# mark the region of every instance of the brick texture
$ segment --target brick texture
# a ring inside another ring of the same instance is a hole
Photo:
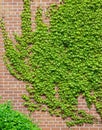
[[[23,105],[23,99],[21,98],[22,94],[27,93],[25,88],[25,84],[21,81],[19,81],[12,76],[9,72],[4,64],[3,60],[3,56],[5,52],[4,47],[1,31],[0,29],[0,96],[2,96],[2,98],[0,101],[0,103],[4,102],[8,100],[11,100],[15,109],[20,111],[26,114],[30,114],[29,113],[25,107]],[[23,7],[23,3],[22,0],[0,0],[0,17],[3,17],[5,22],[6,27],[10,37],[13,39],[13,32],[18,32],[16,33],[21,34],[21,27],[20,29],[21,22],[20,15],[22,11]],[[78,126],[70,128],[68,128],[63,120],[59,117],[52,117],[46,112],[42,112],[38,111],[40,112],[34,112],[31,117],[42,129],[43,130],[102,130],[102,124],[101,120],[98,124],[94,124],[92,125],[86,124],[82,126]],[[48,6],[53,3],[59,3],[59,0],[32,0],[31,6],[32,12],[32,21],[34,20],[36,8],[39,6],[41,6],[45,12]],[[100,121],[100,118],[96,111],[94,106],[89,110],[87,107],[86,103],[82,96],[80,96],[78,100],[79,104],[78,107],[79,109],[83,109],[92,114],[96,116]],[[43,20],[46,22],[48,22],[47,18]],[[34,25],[35,27],[34,23],[32,27],[34,30]]]

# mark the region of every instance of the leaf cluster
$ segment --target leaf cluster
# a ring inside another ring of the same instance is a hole
[[[6,102],[8,103],[0,104],[0,130],[41,130],[36,126],[38,125],[33,124],[31,120],[27,117],[19,112],[12,109],[10,102]]]
[[[36,30],[32,31],[31,13],[30,4],[30,0],[24,0],[24,9],[21,16],[22,24],[22,33],[21,37],[15,34],[16,45],[8,36],[5,29],[4,23],[1,20],[1,26],[4,39],[5,47],[5,63],[12,75],[14,75],[17,79],[21,80],[26,81],[27,85],[27,91],[29,92],[29,96],[25,95],[22,97],[26,100],[25,104],[30,111],[40,110],[44,111],[48,111],[52,115],[60,116],[66,120],[70,117],[70,121],[66,125],[70,126],[78,124],[81,125],[84,123],[92,123],[95,119],[90,115],[84,112],[80,114],[80,110],[77,109],[78,101],[77,99],[81,93],[86,100],[89,109],[93,103],[94,103],[100,115],[102,115],[102,104],[101,102],[102,98],[101,94],[98,96],[98,92],[102,93],[102,89],[100,89],[102,86],[102,1],[98,0],[64,0],[62,4],[58,5],[53,5],[49,8],[48,12],[48,16],[50,21],[50,25],[48,26],[43,22],[42,15],[42,10],[39,8],[36,13],[35,24],[36,22]]]

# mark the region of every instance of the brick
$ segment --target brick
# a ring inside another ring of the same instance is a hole
[[[71,130],[80,130],[80,128],[70,128],[72,129],[68,129]]]
[[[50,128],[42,128],[42,130],[50,130]]]
[[[12,2],[14,0],[4,0],[4,2]]]
[[[98,130],[98,128],[90,128],[90,130]],[[102,128],[100,129],[102,130]]]
[[[52,130],[60,130],[60,128],[52,128]]]
[[[80,128],[80,130],[89,130],[89,128]]]
[[[70,128],[61,128],[61,130],[70,130]]]

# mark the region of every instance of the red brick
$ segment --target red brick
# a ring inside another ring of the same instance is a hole
[[[12,2],[14,0],[4,0],[4,2]]]
[[[52,130],[60,130],[60,128],[52,128]]]
[[[50,130],[50,128],[42,128],[42,130]]]
[[[90,128],[90,130],[98,130],[98,128]],[[100,129],[102,130],[102,128]]]
[[[72,128],[69,130],[80,130],[80,128]]]
[[[70,130],[70,128],[61,128],[61,130]]]
[[[89,130],[89,128],[80,128],[80,130]]]

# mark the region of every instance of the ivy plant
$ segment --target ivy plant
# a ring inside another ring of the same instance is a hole
[[[53,4],[49,8],[47,12],[47,17],[49,17],[49,26],[43,22],[42,13],[42,9],[40,8],[37,9],[35,18],[36,28],[34,31],[32,30],[31,11],[30,4],[30,0],[23,0],[24,2],[23,10],[21,16],[22,25],[21,23],[22,32],[22,36],[14,35],[16,42],[14,43],[9,37],[6,31],[5,26],[3,20],[1,20],[1,26],[5,47],[5,58],[4,56],[5,63],[10,73],[18,79],[26,82],[26,88],[29,94],[30,95],[23,95],[23,98],[25,101],[24,105],[32,112],[36,110],[48,111],[52,115],[59,116],[66,121],[67,126],[80,125],[86,123],[94,123],[94,117],[83,110],[78,110],[78,98],[81,94],[85,99],[89,108],[90,108],[93,103],[102,118],[102,1],[98,0],[64,0],[58,5]]]

